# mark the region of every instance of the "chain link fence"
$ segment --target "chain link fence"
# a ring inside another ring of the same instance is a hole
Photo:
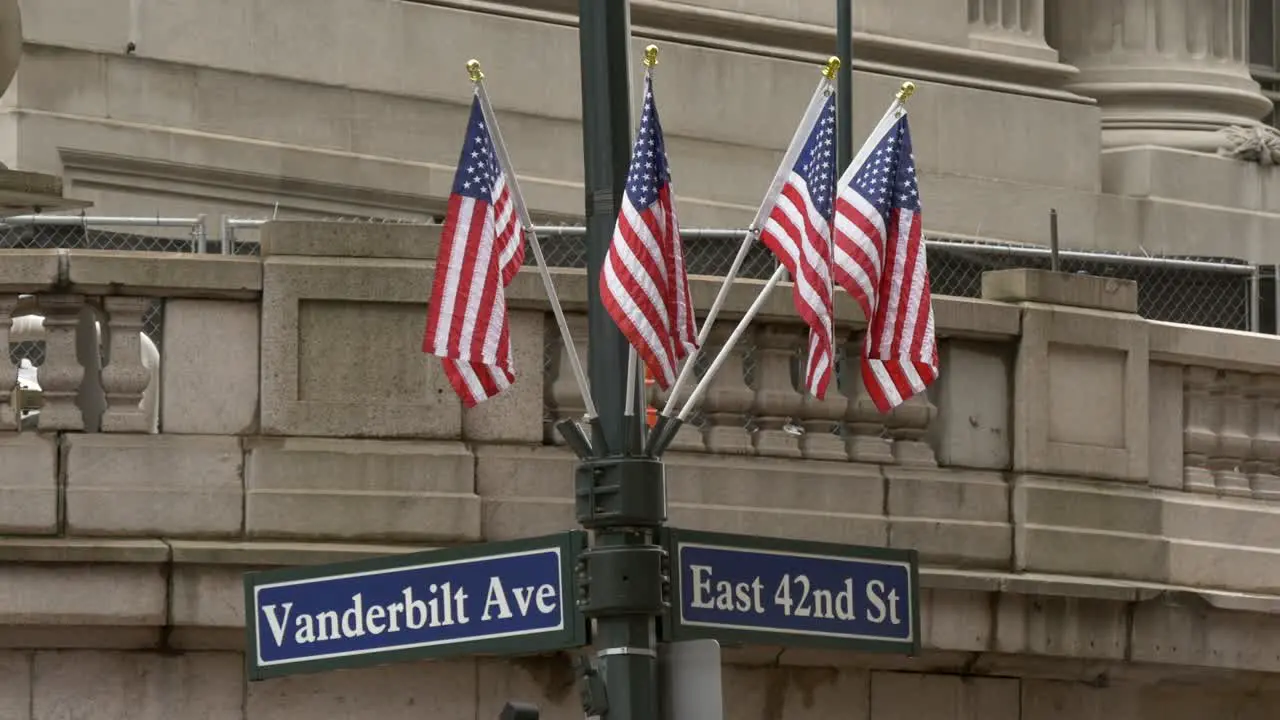
[[[205,253],[207,246],[204,218],[146,217],[67,215],[36,215],[14,217],[0,220],[0,249],[81,249],[150,252]],[[17,366],[24,358],[37,368],[44,363],[45,350],[43,341],[25,341],[11,344],[10,359]],[[143,315],[143,331],[158,347],[162,341],[163,327],[163,301],[157,298]]]
[[[1139,283],[1139,314],[1150,319],[1224,329],[1247,330],[1258,328],[1259,273],[1255,266],[1239,259],[1136,255],[1104,251],[1063,251],[1059,253],[1061,271],[1133,280]],[[998,243],[962,238],[933,236],[926,240],[932,292],[936,295],[980,297],[982,272],[991,270],[1024,267],[1049,269],[1051,262],[1049,248],[1026,244]],[[690,274],[724,276],[731,267],[746,230],[685,228],[682,232]],[[547,263],[551,267],[585,268],[584,226],[535,226]],[[256,255],[259,230],[266,221],[233,219],[223,222],[223,238],[230,238],[231,254]],[[738,272],[740,277],[767,281],[777,267],[773,254],[758,242],[748,250]],[[406,222],[401,220],[356,218],[364,222]]]
[[[1108,252],[1063,250],[1059,256],[1062,271],[1136,280],[1139,285],[1139,313],[1146,318],[1231,330],[1259,330],[1269,317],[1274,328],[1275,274],[1236,259],[1139,256]],[[62,248],[243,255],[258,255],[262,219],[222,218],[210,237],[204,217],[105,217],[41,215],[0,220],[0,248]],[[1006,268],[1050,266],[1050,251],[1042,246],[994,243],[962,238],[929,237],[927,245],[932,291],[937,295],[979,297],[983,271]],[[722,276],[730,269],[746,231],[734,229],[684,229],[688,270],[695,275]],[[555,267],[585,268],[585,227],[561,225],[536,227],[548,265]],[[766,280],[777,267],[772,254],[758,242],[749,249],[739,270],[740,277]],[[159,345],[163,332],[163,303],[156,300],[144,318],[144,331]],[[363,218],[327,218],[335,222],[436,224],[444,219]],[[39,365],[43,360],[43,348],[32,342],[13,347],[11,355]]]
[[[1061,271],[1138,281],[1139,289],[1139,314],[1150,319],[1225,329],[1246,330],[1255,328],[1255,302],[1259,292],[1257,267],[1238,259],[1132,255],[1101,251],[1063,251],[1059,253]],[[981,295],[981,273],[992,270],[1025,267],[1050,269],[1050,249],[1040,246],[934,236],[926,240],[932,294],[975,298]],[[723,276],[730,270],[746,230],[690,229],[682,231],[690,274]],[[584,228],[572,226],[546,226],[536,228],[549,266],[585,268]],[[766,281],[778,267],[772,253],[757,241],[748,251],[737,274],[741,277]]]

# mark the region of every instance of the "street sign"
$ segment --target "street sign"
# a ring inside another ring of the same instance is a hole
[[[919,653],[918,559],[914,551],[668,529],[666,539],[673,566],[672,606],[664,624],[664,638],[675,641],[704,637],[735,644],[804,645],[865,651]]]
[[[586,643],[586,621],[577,611],[574,572],[578,556],[585,546],[586,533],[578,530],[549,536],[382,557],[373,559],[247,574],[245,580],[248,676],[252,680],[301,673],[454,655],[521,654],[576,647]]]

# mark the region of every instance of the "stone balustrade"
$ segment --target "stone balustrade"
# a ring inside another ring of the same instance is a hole
[[[0,267],[0,311],[21,312],[18,295],[31,295],[45,319],[44,404],[36,430],[0,430],[0,626],[39,647],[82,643],[83,628],[111,647],[240,648],[242,574],[248,568],[305,563],[557,531],[573,524],[570,454],[549,431],[553,421],[583,413],[538,276],[528,267],[509,288],[517,382],[510,392],[464,411],[433,360],[420,352],[436,231],[414,226],[281,222],[265,227],[262,259],[77,251],[6,251]],[[666,457],[671,521],[683,527],[918,549],[922,557],[927,650],[1051,655],[1222,666],[1210,636],[1261,648],[1280,634],[1268,597],[1280,591],[1280,478],[1280,338],[1149,322],[1136,316],[1134,286],[1096,278],[1008,270],[986,276],[983,300],[935,297],[942,375],[932,389],[885,416],[875,411],[854,373],[862,328],[854,302],[841,295],[837,309],[843,351],[836,384],[821,403],[797,391],[795,370],[804,335],[787,292],[774,293]],[[158,297],[164,302],[159,433],[137,423],[136,412],[146,383],[136,341],[141,307]],[[76,316],[87,306],[104,319],[103,413],[96,423],[76,404],[79,386],[93,378],[76,354]],[[582,271],[554,270],[555,282],[584,361],[586,280]],[[707,351],[718,348],[761,284],[742,280],[733,285]],[[1037,637],[1012,630],[1058,610],[1077,618],[1079,637]],[[1195,594],[1212,610],[1141,604],[1164,593]],[[1272,652],[1236,656],[1233,667],[1280,671]],[[709,307],[719,281],[694,277],[690,287],[698,308]],[[987,617],[988,630],[960,637],[961,617]],[[1177,622],[1188,637],[1178,652],[1161,643]],[[11,388],[15,370],[0,362],[2,387]],[[1254,640],[1239,640],[1242,626],[1255,627]],[[1090,645],[1117,632],[1128,640]]]

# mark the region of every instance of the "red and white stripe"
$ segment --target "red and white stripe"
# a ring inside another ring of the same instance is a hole
[[[658,190],[658,200],[649,209],[637,210],[624,192],[622,206],[602,272],[602,303],[638,353],[656,383],[665,390],[674,382],[680,361],[696,348],[696,330],[690,303],[687,274],[678,225],[668,186]]]
[[[523,263],[524,237],[503,172],[494,181],[492,204],[457,194],[451,195],[437,260],[437,271],[428,312],[428,332],[424,342],[424,351],[440,356],[447,377],[466,407],[472,407],[510,387],[515,377],[504,288],[511,282]]]
[[[646,73],[644,105],[621,202],[621,206],[599,280],[602,304],[644,363],[649,374],[662,389],[669,389],[675,380],[680,361],[697,349],[697,332],[692,308],[682,241],[675,208],[663,136],[652,88],[652,77]]]
[[[833,340],[833,295],[831,283],[831,237],[829,223],[815,207],[805,179],[793,170],[787,178],[762,229],[761,238],[788,270],[793,280],[793,300],[798,313],[810,329],[805,375],[806,391],[817,399],[823,399],[830,384],[834,365]]]
[[[876,147],[905,111],[898,113],[896,103],[836,185],[834,248],[835,281],[857,300],[868,322],[863,350],[862,381],[878,410],[885,414],[927,388],[938,376],[938,356],[925,245],[923,240],[921,212],[892,205],[886,216],[853,187],[852,179],[868,156],[868,149]]]

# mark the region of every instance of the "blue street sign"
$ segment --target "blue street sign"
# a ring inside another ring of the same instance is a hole
[[[585,543],[585,532],[575,531],[552,536],[382,557],[368,560],[247,574],[245,581],[248,674],[251,679],[448,655],[521,654],[581,646],[586,642],[586,622],[577,611],[574,568]]]
[[[915,550],[896,550],[670,529],[667,534],[668,549],[673,559],[673,598],[663,633],[668,641],[708,638],[727,643],[815,646],[915,654],[919,649],[918,565]]]

